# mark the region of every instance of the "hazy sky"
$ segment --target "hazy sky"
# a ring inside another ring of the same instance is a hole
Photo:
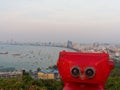
[[[14,39],[12,40],[21,41],[35,41],[33,42],[40,41],[47,41],[64,42],[68,40],[70,40],[76,42],[80,42],[84,43],[89,42],[89,43],[96,42],[114,42],[119,43],[120,41],[120,0],[0,0],[0,41],[4,41]]]

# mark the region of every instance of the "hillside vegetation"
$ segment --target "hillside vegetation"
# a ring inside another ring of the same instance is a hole
[[[22,76],[23,77],[18,78],[2,79],[1,77],[0,82],[0,90],[62,90],[63,86],[63,85],[62,81],[58,80],[59,81],[55,80],[43,80],[41,79],[35,80],[28,75],[30,74],[26,74]],[[115,61],[115,68],[111,73],[107,81],[105,86],[105,90],[120,90],[120,62]]]

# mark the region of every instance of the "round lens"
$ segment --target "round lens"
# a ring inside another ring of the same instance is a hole
[[[80,75],[80,71],[79,67],[76,66],[71,69],[71,73],[73,77],[78,77]]]
[[[95,70],[92,68],[90,67],[86,69],[85,74],[88,78],[93,78],[95,74]]]

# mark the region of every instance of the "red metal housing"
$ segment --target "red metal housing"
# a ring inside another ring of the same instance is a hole
[[[109,60],[109,55],[106,53],[89,53],[73,52],[69,52],[63,51],[61,52],[60,53],[59,58],[57,63],[59,72],[62,79],[64,83],[64,87],[63,90],[104,90],[104,86],[107,79],[109,75],[109,74],[114,67],[114,62],[111,60]]]

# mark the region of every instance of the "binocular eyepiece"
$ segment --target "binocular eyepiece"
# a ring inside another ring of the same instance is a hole
[[[82,73],[80,67],[79,66],[75,66],[71,68],[71,75],[76,78],[80,76],[82,74],[84,74],[88,79],[89,77],[89,79],[94,77],[96,72],[95,73],[95,69],[92,67],[88,67],[86,68],[84,73]]]
[[[87,78],[93,78],[95,76],[95,72],[96,73],[94,68],[92,67],[88,67],[87,69],[86,67],[85,74]]]
[[[81,72],[79,67],[77,66],[73,66],[75,67],[72,67],[71,71],[71,75],[74,77],[79,77]]]

